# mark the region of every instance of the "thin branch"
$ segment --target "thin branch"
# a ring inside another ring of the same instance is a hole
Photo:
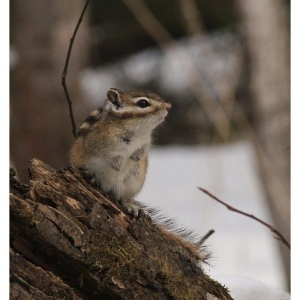
[[[66,96],[69,109],[70,116],[72,127],[72,132],[74,137],[76,137],[76,127],[72,106],[72,102],[70,98],[66,83],[66,79],[68,68],[70,58],[73,45],[77,32],[82,21],[87,7],[89,2],[89,0],[87,0],[82,11],[77,23],[73,34],[70,40],[70,42],[68,50],[64,67],[62,75],[61,85],[62,84]]]
[[[179,61],[182,65],[183,69],[190,69],[190,87],[201,104],[204,110],[213,124],[219,136],[225,141],[227,141],[229,126],[231,121],[230,117],[232,113],[233,106],[227,110],[215,96],[210,93],[212,100],[218,100],[216,101],[207,101],[203,100],[201,88],[206,88],[200,84],[199,77],[204,77],[203,71],[195,67],[188,54],[180,48],[172,37],[155,16],[141,0],[123,0],[123,3],[127,6],[143,28],[153,39],[163,51],[166,51],[167,46],[171,46],[176,50],[179,55]],[[274,169],[271,158],[267,154],[252,125],[249,121],[244,111],[239,103],[235,101],[234,106],[239,112],[244,120],[244,124],[249,131],[256,145],[263,155],[263,159],[267,162],[270,167]],[[278,231],[269,224],[263,224],[266,226],[279,237],[284,244],[290,249],[290,245]],[[279,174],[275,172],[276,178],[276,184],[281,187],[282,192],[286,194],[286,190],[283,184]],[[226,120],[228,117],[228,126],[224,126],[216,117],[216,110],[223,114],[221,120]],[[240,58],[237,64],[243,59],[243,55],[239,54]],[[231,95],[231,102],[233,102],[235,96]],[[237,80],[238,76],[232,79]],[[210,83],[208,87],[212,87]]]
[[[204,244],[204,242],[216,231],[212,229],[208,231],[201,239],[197,244],[200,246],[203,244]]]
[[[226,208],[234,212],[241,214],[257,221],[262,224],[268,228],[275,234],[275,238],[281,241],[284,245],[290,249],[290,245],[286,239],[284,238],[282,234],[271,225],[253,215],[247,213],[237,209],[232,206],[229,205],[212,194],[208,191],[202,188],[198,187],[198,189],[209,196],[213,199],[225,206]]]

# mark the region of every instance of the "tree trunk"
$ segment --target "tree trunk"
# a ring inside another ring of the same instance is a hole
[[[251,83],[256,120],[255,127],[258,142],[257,151],[262,177],[272,213],[277,228],[290,242],[290,89],[290,58],[289,53],[290,49],[289,32],[289,4],[283,0],[257,0],[253,1],[245,0],[238,0],[242,18],[242,23],[250,56]],[[281,245],[281,250],[283,255],[287,278],[290,279],[290,252],[286,247]]]
[[[11,220],[10,230],[11,234],[10,267],[11,283],[10,294],[12,299],[180,299],[232,299],[226,288],[206,275],[199,264],[191,259],[187,249],[178,244],[158,225],[153,223],[150,217],[142,212],[137,220],[123,213],[119,206],[109,200],[100,190],[93,187],[75,170],[68,168],[56,171],[37,159],[33,159],[29,164],[30,186],[24,185],[15,179],[15,173],[11,169],[11,200],[10,204]]]
[[[11,142],[10,152],[12,164],[18,169],[18,176],[24,181],[28,181],[27,164],[30,158],[37,157],[58,168],[67,164],[69,146],[73,138],[67,103],[61,83],[61,77],[70,40],[84,4],[83,1],[67,0],[63,1],[57,0],[41,1],[37,0],[17,0],[11,2],[11,44],[17,52],[17,61],[12,67],[10,79],[11,120],[10,124]],[[82,121],[84,116],[83,108],[78,79],[78,74],[84,63],[84,59],[87,46],[86,39],[87,17],[86,15],[83,23],[82,21],[73,49],[67,79],[68,88],[73,104],[76,120]]]

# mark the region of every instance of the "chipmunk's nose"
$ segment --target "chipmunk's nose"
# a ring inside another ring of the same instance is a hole
[[[171,109],[172,105],[171,103],[167,102],[165,102],[165,107],[167,110],[168,111]]]

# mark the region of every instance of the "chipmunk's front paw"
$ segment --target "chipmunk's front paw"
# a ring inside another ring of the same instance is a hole
[[[79,168],[79,170],[83,178],[93,186],[96,187],[100,187],[100,186],[95,176],[90,173],[85,169],[83,168]]]
[[[132,214],[136,219],[139,215],[139,212],[140,208],[137,202],[136,202],[132,200],[128,201],[121,200],[120,202],[121,204],[124,208],[127,213]]]

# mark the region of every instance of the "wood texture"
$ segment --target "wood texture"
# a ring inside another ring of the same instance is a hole
[[[162,231],[151,219],[148,215],[141,212],[140,217],[136,219],[122,212],[121,208],[107,198],[100,190],[93,187],[76,171],[70,168],[55,170],[38,160],[32,159],[29,166],[30,185],[26,186],[16,180],[14,171],[11,171],[10,219],[11,253],[10,274],[11,278],[10,293],[11,299],[175,299],[232,299],[226,288],[206,275],[200,266],[190,259],[188,251]]]

